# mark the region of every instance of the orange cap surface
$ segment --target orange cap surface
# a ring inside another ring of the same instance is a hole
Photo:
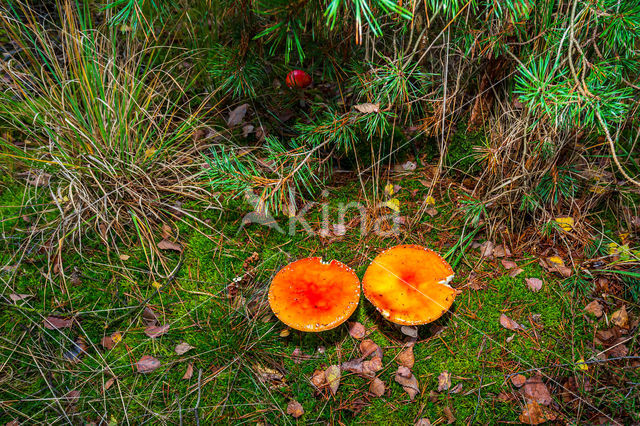
[[[344,264],[335,260],[325,263],[318,257],[311,257],[298,260],[286,266],[277,273],[270,286],[269,293],[269,303],[275,315],[283,322],[292,328],[303,331],[317,332],[331,329],[341,324],[352,315],[358,304],[360,296],[360,282],[353,270]]]
[[[392,322],[405,325],[419,325],[431,322],[443,315],[451,306],[455,298],[456,291],[447,284],[453,279],[454,273],[450,265],[432,250],[416,245],[399,245],[386,250],[377,256],[368,267],[362,282],[364,295],[381,313],[387,319]]]

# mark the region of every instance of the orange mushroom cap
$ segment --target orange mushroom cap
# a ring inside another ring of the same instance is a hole
[[[331,329],[341,324],[349,318],[355,310],[358,304],[360,296],[360,282],[353,270],[341,262],[334,260],[324,263],[320,257],[312,257],[298,260],[286,266],[277,273],[270,286],[269,293],[269,303],[274,313],[279,319],[290,327],[303,331],[317,332]]]
[[[394,323],[406,325],[419,325],[431,322],[443,315],[451,307],[457,291],[448,285],[455,275],[451,266],[432,250],[416,245],[399,245],[386,250],[377,256],[372,262],[366,271],[362,282],[364,295],[381,313],[385,318]]]

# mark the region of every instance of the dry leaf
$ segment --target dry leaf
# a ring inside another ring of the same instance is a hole
[[[336,394],[340,384],[341,374],[341,370],[339,366],[335,365],[330,365],[325,371],[325,377],[330,389],[332,394],[334,395]]]
[[[116,377],[112,377],[106,381],[104,387],[104,391],[106,392],[114,383],[116,379]]]
[[[169,331],[170,325],[171,324],[166,324],[162,326],[150,326],[146,327],[144,332],[148,337],[152,338],[156,338],[165,334]]]
[[[405,171],[413,171],[417,168],[417,164],[416,163],[411,161],[408,161],[402,164],[402,169]]]
[[[417,338],[418,336],[418,332],[417,327],[411,326],[402,326],[401,328],[401,332],[406,335],[413,338]]]
[[[287,413],[297,419],[297,418],[301,417],[304,413],[304,410],[302,406],[299,402],[295,400],[292,400],[288,403],[287,408]]]
[[[155,325],[158,323],[158,317],[157,315],[150,307],[146,306],[143,311],[142,316],[144,321],[148,326]]]
[[[376,377],[371,382],[369,388],[370,393],[378,397],[380,397],[384,394],[386,389],[385,385],[383,381]]]
[[[523,328],[520,324],[519,324],[504,314],[501,314],[500,318],[499,319],[500,325],[507,329],[512,330],[524,329]]]
[[[166,239],[164,239],[158,243],[157,247],[162,250],[171,250],[179,252],[182,252],[182,246],[179,244]]]
[[[358,112],[365,113],[371,113],[375,112],[375,113],[379,112],[379,110],[380,104],[367,103],[363,103],[363,104],[354,105],[354,110],[355,108]]]
[[[528,400],[532,400],[542,405],[548,406],[552,402],[552,398],[550,393],[547,387],[542,380],[542,378],[540,375],[536,375],[526,380],[526,381],[522,389],[523,394]]]
[[[431,426],[431,422],[426,418],[421,418],[416,422],[414,426]]]
[[[438,377],[438,389],[437,387],[438,392],[440,392],[445,391],[449,389],[451,385],[451,376],[449,372],[447,371],[443,371]]]
[[[504,268],[506,269],[510,269],[517,268],[517,266],[516,262],[509,260],[502,259],[501,262]]]
[[[584,309],[584,311],[590,314],[591,314],[597,318],[600,318],[603,314],[603,308],[601,304],[597,300],[593,300],[593,301],[586,305]]]
[[[403,388],[408,394],[412,401],[419,392],[418,384],[417,380],[411,371],[407,367],[399,366],[395,376],[395,381],[400,384]]]
[[[444,407],[443,411],[445,415],[447,418],[447,424],[451,424],[455,422],[457,420],[456,419],[450,407],[448,405]]]
[[[176,354],[181,355],[182,355],[190,350],[194,348],[194,347],[185,342],[179,343],[181,344],[176,345],[175,350]]]
[[[357,359],[349,361],[342,363],[341,368],[351,372],[365,377],[372,378],[374,377],[376,372],[382,369],[382,365],[381,358],[376,356],[370,360],[364,361],[361,359]]]
[[[480,256],[483,257],[491,257],[493,254],[494,246],[493,242],[489,241],[486,241],[480,245]]]
[[[148,355],[143,355],[140,359],[136,364],[138,373],[148,373],[153,371],[160,367],[161,365],[160,361],[153,357]]]
[[[356,339],[360,339],[364,338],[366,334],[366,330],[365,328],[361,323],[357,322],[353,322],[349,323],[349,333],[352,337]]]
[[[120,260],[126,261],[126,260],[130,259],[130,256],[125,254],[120,254],[122,255],[119,255]]]
[[[369,339],[365,339],[360,343],[359,348],[361,352],[363,358],[365,358],[372,354],[382,359],[383,357],[383,352],[379,345]]]
[[[249,105],[246,103],[237,107],[230,112],[227,119],[227,123],[228,127],[233,127],[241,123],[245,116],[247,112]]]
[[[70,328],[73,323],[73,318],[63,318],[55,316],[49,316],[43,320],[45,329],[54,330],[65,328]]]
[[[511,255],[511,253],[509,249],[502,245],[498,245],[494,247],[493,252],[493,256],[497,258],[500,258]]]
[[[433,217],[437,215],[438,214],[438,210],[432,207],[428,208],[424,211],[430,216]]]
[[[182,378],[184,380],[188,380],[192,378],[193,374],[193,363],[188,363],[187,368]]]
[[[122,340],[122,336],[120,332],[115,332],[110,336],[104,336],[101,341],[102,346],[107,350],[111,350],[116,344]]]
[[[556,217],[555,220],[563,230],[569,232],[573,230],[575,223],[573,218],[571,217]]]
[[[627,328],[628,324],[628,313],[627,315],[626,305],[623,305],[620,309],[614,312],[611,316],[611,322],[615,325],[622,328]]]
[[[31,295],[27,294],[19,294],[11,293],[9,296],[10,299],[14,302],[15,302],[26,299],[27,298],[32,297]]]
[[[415,360],[414,354],[412,345],[404,350],[397,356],[396,360],[399,364],[408,368],[412,368],[414,366]]]
[[[463,384],[461,383],[459,383],[453,387],[449,392],[451,394],[455,394],[459,393],[462,389],[463,388]]]
[[[517,375],[511,376],[511,381],[514,386],[518,388],[522,387],[525,383],[527,379],[526,378],[524,375],[520,374],[515,374]]]
[[[277,370],[259,365],[254,365],[254,369],[258,375],[259,379],[263,382],[268,383],[266,382],[274,383],[278,384],[284,380],[284,376]]]
[[[525,281],[529,289],[533,291],[533,292],[537,292],[541,289],[543,284],[542,280],[541,280],[537,278],[525,278]]]
[[[529,401],[524,409],[522,413],[519,417],[520,422],[525,423],[523,424],[537,425],[551,420],[555,420],[557,416],[552,412],[546,408],[542,407],[535,401]]]
[[[311,379],[311,383],[318,389],[322,388],[327,384],[326,375],[324,370],[315,370],[313,374]]]
[[[520,268],[518,268],[513,270],[509,273],[510,278],[511,277],[515,277],[521,273],[524,272],[524,269]]]

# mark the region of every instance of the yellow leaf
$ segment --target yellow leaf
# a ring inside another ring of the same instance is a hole
[[[389,195],[393,195],[394,193],[394,188],[393,184],[389,183],[385,186],[384,192]]]
[[[605,187],[597,185],[594,185],[589,188],[590,191],[596,194],[603,194],[605,191]]]
[[[431,196],[427,196],[425,199],[425,203],[428,205],[435,205],[435,198]]]
[[[121,341],[122,340],[122,336],[121,333],[117,332],[112,334],[111,338],[114,343],[117,343]]]
[[[621,233],[620,232],[619,237],[624,244],[628,238],[630,234],[628,233]]]
[[[564,264],[564,262],[560,257],[556,256],[552,256],[546,259],[553,264],[557,264],[562,265]]]
[[[153,287],[157,290],[159,290],[162,286],[161,284],[156,281],[155,280],[152,284]]]
[[[588,367],[586,363],[585,362],[584,358],[580,358],[577,363],[576,365],[579,370],[584,371],[588,371]]]
[[[146,149],[145,153],[145,157],[143,158],[147,159],[155,154],[156,150],[154,147],[149,147],[151,148]]]
[[[607,244],[608,249],[608,253],[611,255],[614,255],[618,253],[618,244],[614,242],[611,242]]]
[[[570,232],[574,227],[574,219],[571,217],[559,217],[555,218],[555,220],[564,231]]]
[[[397,198],[393,198],[384,203],[384,205],[394,211],[399,212],[400,210],[400,203],[398,199]]]

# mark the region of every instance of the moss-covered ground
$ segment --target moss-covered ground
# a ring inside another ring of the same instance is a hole
[[[26,226],[17,207],[23,194],[17,184],[7,183],[0,194],[3,221],[2,280],[0,320],[0,424],[15,419],[26,424],[42,423],[177,424],[264,424],[315,423],[412,424],[422,417],[441,423],[452,421],[460,424],[517,422],[524,403],[508,378],[514,373],[539,371],[560,406],[559,417],[576,418],[576,414],[560,401],[558,390],[568,377],[596,375],[596,365],[584,372],[575,367],[576,361],[594,356],[593,334],[598,325],[581,312],[586,300],[567,294],[557,278],[543,271],[534,257],[523,254],[510,257],[525,271],[513,278],[497,259],[480,259],[478,250],[468,248],[457,267],[453,285],[461,291],[451,311],[435,323],[420,327],[413,370],[421,392],[413,401],[394,380],[398,355],[407,337],[380,316],[364,297],[351,320],[364,324],[371,338],[384,349],[384,369],[377,375],[388,387],[382,398],[370,395],[368,380],[345,372],[336,395],[314,389],[309,381],[314,371],[358,357],[358,341],[349,335],[346,323],[334,330],[316,334],[288,330],[271,313],[265,297],[271,277],[283,266],[294,259],[313,255],[345,262],[361,277],[372,258],[383,249],[399,243],[420,244],[444,253],[456,244],[462,232],[462,216],[447,195],[435,201],[438,214],[401,227],[399,233],[385,237],[361,235],[358,226],[348,227],[345,236],[318,236],[299,231],[290,235],[259,224],[240,226],[249,206],[238,200],[223,203],[221,209],[205,210],[193,205],[194,212],[209,226],[180,223],[173,228],[174,238],[184,246],[184,252],[165,252],[168,270],[180,265],[173,280],[150,271],[143,247],[122,247],[119,253],[109,251],[88,232],[80,252],[69,247],[63,254],[64,279],[47,265],[48,254],[35,249],[18,258],[16,228]],[[398,179],[401,214],[412,217],[428,189],[415,177]],[[359,184],[349,183],[331,188],[317,201],[326,201],[334,213],[340,202],[363,201]],[[171,324],[168,333],[155,339],[145,336],[144,302],[158,314],[160,324]],[[43,319],[52,314],[76,319],[72,327],[52,331],[43,327]],[[161,367],[149,374],[138,374],[134,364],[145,354],[161,361]],[[301,402],[306,414],[296,420],[285,412],[291,398]],[[524,330],[512,331],[500,326],[499,317],[503,313],[524,326]],[[438,376],[444,371],[451,373],[451,391],[437,392]],[[108,351],[100,344],[103,338],[119,331],[123,339]],[[524,279],[537,276],[545,282],[540,292],[530,291]],[[321,224],[320,204],[309,213],[309,223],[317,230]],[[613,389],[607,395],[629,411],[631,402]],[[76,357],[68,353],[81,338],[87,345],[86,353]],[[173,348],[185,341],[194,348],[179,356]],[[602,406],[596,400],[586,396],[583,411]],[[11,301],[9,294],[29,294],[27,299]],[[183,379],[190,365],[194,369],[191,378]],[[469,285],[470,274],[474,274],[474,286]],[[286,228],[285,217],[278,220]]]

